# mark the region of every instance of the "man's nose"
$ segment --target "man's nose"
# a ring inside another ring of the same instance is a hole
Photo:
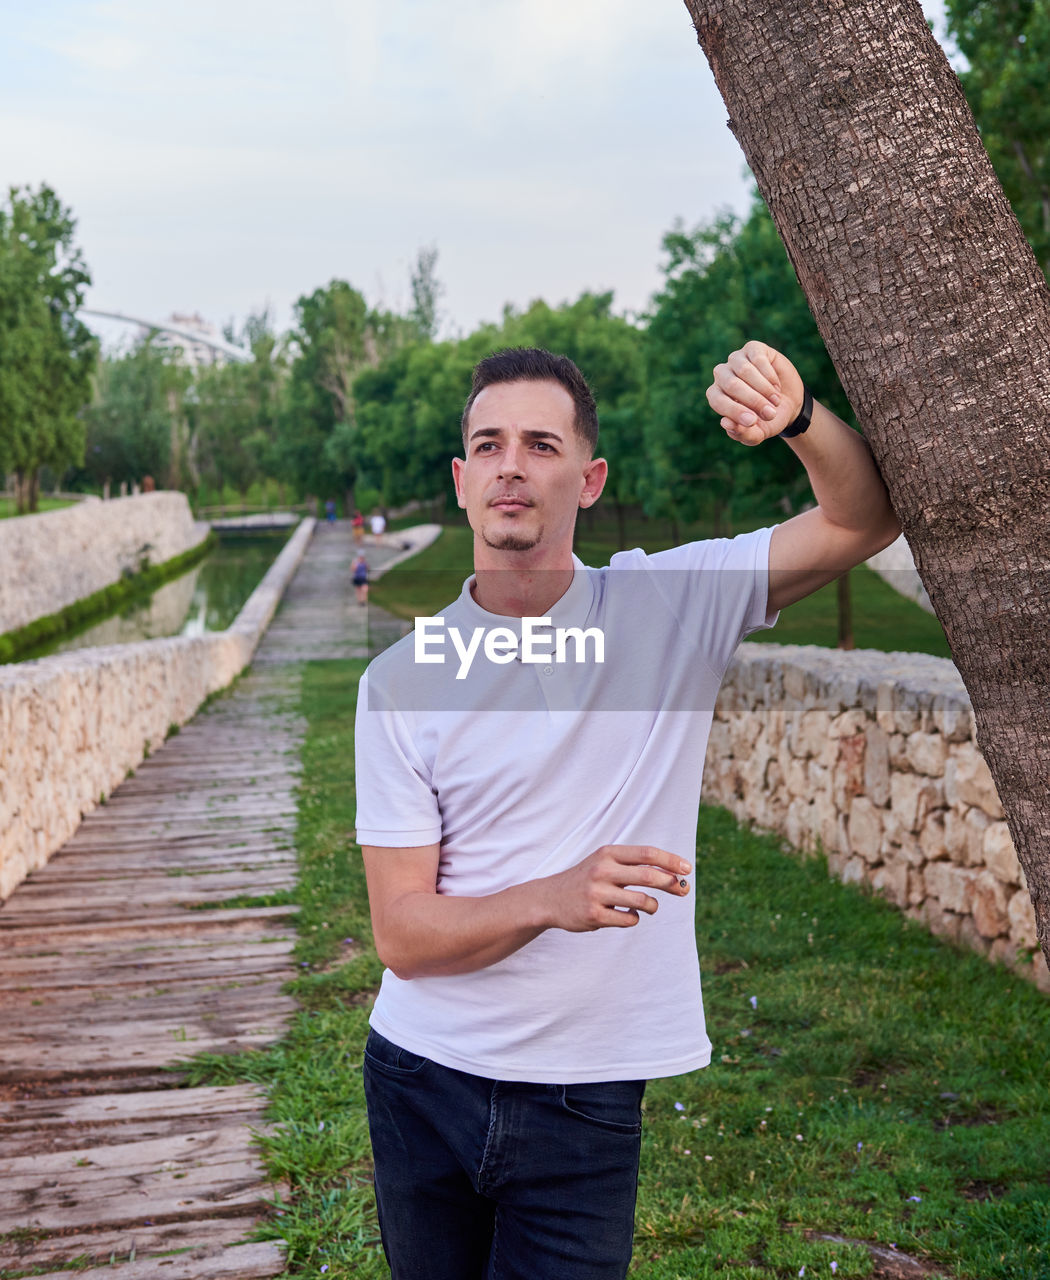
[[[525,450],[517,444],[511,444],[504,450],[499,471],[501,478],[518,477],[523,477],[525,468]]]

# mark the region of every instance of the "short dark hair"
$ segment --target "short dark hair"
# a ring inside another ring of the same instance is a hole
[[[461,425],[465,441],[469,415],[475,400],[486,387],[496,384],[523,381],[553,381],[562,386],[571,396],[574,404],[574,427],[592,455],[598,441],[598,418],[594,397],[578,366],[567,356],[555,354],[541,348],[518,348],[501,350],[481,360],[474,368],[471,390],[462,415]]]

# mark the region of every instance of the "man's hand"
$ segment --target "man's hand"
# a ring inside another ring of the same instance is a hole
[[[721,416],[721,425],[731,438],[749,446],[756,445],[784,430],[800,412],[804,395],[803,383],[794,366],[779,352],[763,343],[753,340],[747,342],[742,349],[732,352],[725,363],[717,365],[713,372],[714,382],[706,393],[710,407]]]
[[[607,927],[629,927],[638,923],[641,912],[652,915],[658,910],[658,901],[640,888],[634,889],[626,886],[642,886],[681,897],[689,895],[689,885],[683,878],[692,871],[691,865],[673,853],[650,846],[605,845],[572,868],[534,883],[544,894],[546,915],[550,926],[573,932],[591,931]]]

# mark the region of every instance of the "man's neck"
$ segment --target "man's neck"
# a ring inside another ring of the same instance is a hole
[[[563,554],[534,557],[528,552],[500,552],[483,546],[475,550],[475,575],[471,587],[471,593],[476,603],[488,612],[508,617],[544,617],[569,588],[575,574],[570,550],[566,549]]]

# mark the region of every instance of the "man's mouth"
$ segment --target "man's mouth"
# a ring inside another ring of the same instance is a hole
[[[510,495],[505,495],[492,500],[489,505],[495,509],[507,511],[525,509],[533,505],[530,500],[518,496]]]

